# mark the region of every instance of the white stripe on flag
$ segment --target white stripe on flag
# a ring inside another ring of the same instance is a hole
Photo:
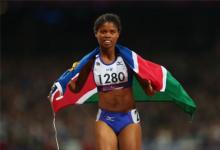
[[[59,82],[56,82],[55,85],[55,87],[56,85],[61,95],[63,95],[63,92],[62,87]],[[54,91],[54,93],[55,93],[55,92]]]
[[[79,73],[78,73],[73,77],[72,77],[71,81],[72,80],[79,76]]]
[[[77,104],[82,104],[90,97],[94,94],[97,93],[97,88],[93,88],[95,89],[89,91],[82,96],[76,103]]]
[[[54,96],[56,93],[56,92],[60,91],[57,89],[51,94],[50,101],[51,102],[53,102]]]
[[[163,92],[165,91],[166,87],[167,73],[167,71],[165,67],[161,66],[162,70],[163,79],[163,83],[162,87],[160,91]]]
[[[138,67],[137,54],[136,53],[132,51],[132,57],[134,64],[134,69],[133,69],[137,74],[139,71]]]

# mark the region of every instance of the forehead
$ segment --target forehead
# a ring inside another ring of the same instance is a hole
[[[105,30],[109,29],[114,30],[118,30],[117,26],[112,22],[105,22],[99,26],[98,30],[100,30],[107,29]]]

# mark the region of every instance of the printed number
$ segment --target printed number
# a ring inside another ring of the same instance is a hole
[[[137,110],[135,110],[135,113],[137,117],[137,122],[140,121],[139,112],[138,114]]]
[[[116,83],[118,79],[117,78],[117,74],[116,73],[112,73],[111,75],[112,79],[112,82]]]
[[[107,78],[105,82],[106,83],[111,83],[110,80],[110,75],[109,74],[105,74],[104,77],[108,77]]]
[[[102,82],[101,75],[98,75],[99,77],[100,84],[102,84]]]
[[[140,118],[138,113],[137,116],[137,121],[140,121]]]
[[[125,76],[123,72],[119,72],[118,77],[119,81],[124,81],[125,77]]]
[[[109,74],[104,74],[104,76],[103,76],[105,79],[104,84],[107,84],[113,82],[111,83],[115,83],[119,80],[120,81],[124,81],[125,80],[125,76],[123,72],[119,72],[118,76],[116,73],[112,73],[111,75]],[[99,77],[100,84],[103,84],[102,80],[102,76],[100,75],[98,75]]]

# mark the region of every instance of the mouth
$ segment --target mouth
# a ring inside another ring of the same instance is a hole
[[[103,44],[104,43],[106,45],[108,45],[112,43],[110,40],[104,40]]]

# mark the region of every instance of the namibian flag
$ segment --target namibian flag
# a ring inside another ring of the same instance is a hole
[[[193,115],[196,108],[196,105],[193,100],[186,92],[178,81],[162,66],[144,59],[140,56],[134,52],[127,48],[117,44],[116,48],[119,54],[133,71],[141,78],[144,80],[150,80],[153,87],[158,92],[153,96],[148,96],[144,91],[135,77],[133,79],[133,86],[134,99],[138,102],[172,102],[179,106],[183,111]],[[62,74],[58,80],[54,83],[54,87],[51,93],[51,102],[54,112],[56,112],[65,107],[71,105],[75,104],[92,103],[98,103],[98,97],[96,84],[95,84],[92,71],[90,71],[89,75],[83,87],[79,93],[72,93],[69,88],[68,84],[70,80],[77,80],[80,71],[89,60],[94,58],[95,55],[99,53],[99,49],[97,48],[85,56],[81,59],[79,65],[72,71],[67,71]]]

